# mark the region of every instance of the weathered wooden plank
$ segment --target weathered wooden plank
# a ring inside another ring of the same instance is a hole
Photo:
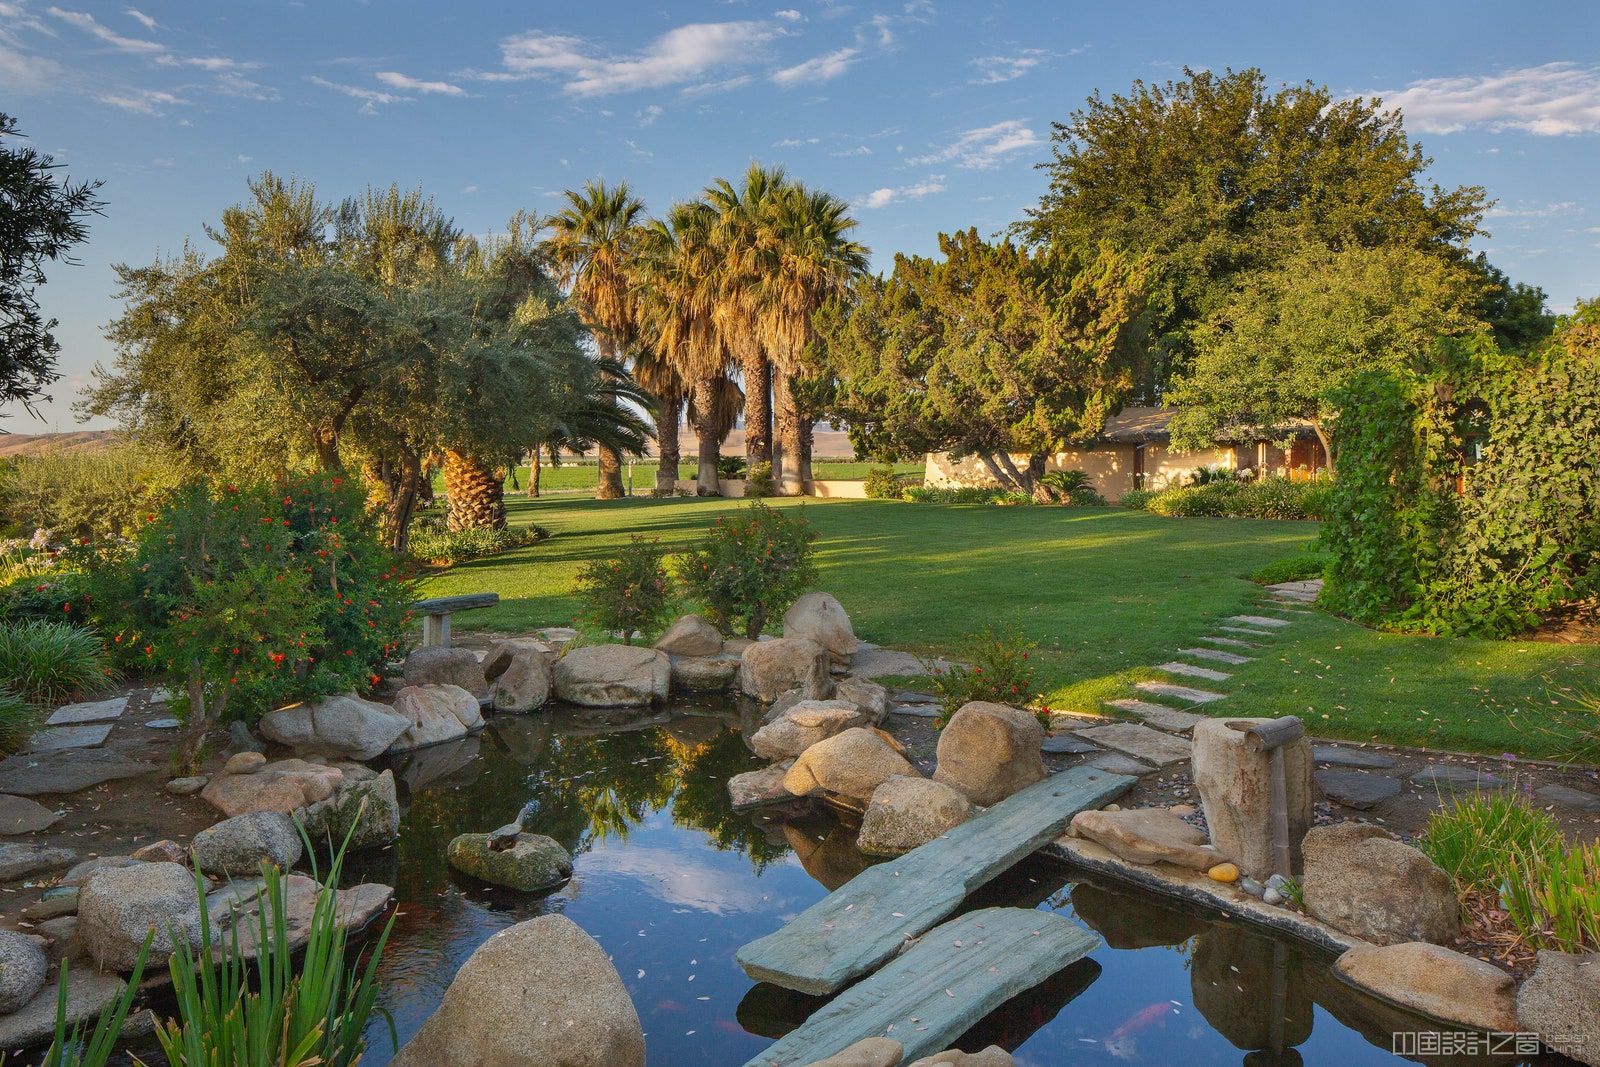
[[[1078,811],[1108,803],[1130,788],[1137,779],[1084,765],[1039,781],[934,840],[890,862],[872,866],[773,933],[746,944],[735,957],[750,978],[817,995],[832,993],[853,979],[870,972],[899,951],[906,940],[923,933],[957,909],[968,894],[1060,834]]]
[[[1099,943],[1099,938],[1062,915],[1016,908],[991,908],[970,912],[932,930],[897,958],[811,1015],[806,1022],[749,1062],[745,1067],[791,1067],[824,1059],[865,1038],[885,1035],[904,1045],[904,1063],[945,1050],[985,1015],[1083,957]]]
[[[426,615],[448,614],[455,612],[493,606],[499,603],[499,595],[493,591],[484,593],[465,594],[425,599],[414,602],[412,608],[416,613]]]

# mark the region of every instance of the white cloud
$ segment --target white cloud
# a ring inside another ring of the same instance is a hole
[[[56,36],[53,29],[36,17],[28,13],[21,5],[0,0],[0,39],[0,41],[15,40],[14,36],[7,32],[25,28],[52,37]]]
[[[156,20],[152,17],[135,8],[130,7],[126,9],[125,14],[134,19],[144,26],[147,31],[155,31],[158,27]]]
[[[749,84],[754,80],[748,74],[727,79],[710,82],[704,82],[687,86],[680,90],[680,95],[689,98],[721,92],[731,91]]]
[[[658,105],[649,105],[635,113],[635,117],[641,127],[646,127],[651,125],[664,113],[664,109]]]
[[[62,68],[54,60],[8,47],[0,42],[0,85],[10,90],[19,92],[46,89],[58,83],[63,74]]]
[[[1600,66],[1584,66],[1570,62],[1557,62],[1508,70],[1496,74],[1433,78],[1416,81],[1401,90],[1379,93],[1386,106],[1401,109],[1412,130],[1433,133],[1453,133],[1472,128],[1485,128],[1492,131],[1517,130],[1537,135],[1552,136],[1600,133]]]
[[[92,14],[66,10],[52,6],[46,10],[49,15],[89,33],[120,51],[141,54],[153,54],[166,51],[166,46],[158,42],[123,36],[98,22]]]
[[[315,85],[341,93],[363,102],[361,113],[374,114],[379,106],[398,103],[410,102],[411,98],[395,94],[335,82],[316,76],[311,76],[307,79]]]
[[[188,102],[171,93],[159,90],[136,89],[121,93],[103,93],[97,98],[103,103],[135,113],[156,116],[164,114],[163,108]]]
[[[800,147],[806,145],[814,145],[820,143],[820,138],[816,137],[803,138],[791,138],[782,139],[774,143],[774,147],[781,148],[789,148]]]
[[[812,58],[795,65],[775,71],[771,76],[772,81],[781,86],[791,86],[799,84],[826,81],[842,75],[859,54],[859,48],[845,47]]]
[[[394,71],[383,71],[376,74],[378,81],[392,88],[425,94],[437,94],[455,96],[466,96],[465,90],[458,86],[445,81],[432,81],[417,79]]]
[[[872,154],[872,150],[868,145],[860,144],[850,148],[832,151],[828,155],[839,158],[843,158],[857,156],[863,156]]]
[[[503,71],[478,75],[489,80],[553,79],[564,82],[564,91],[572,95],[591,96],[699,82],[719,68],[748,64],[756,52],[775,36],[772,25],[763,22],[741,21],[735,22],[690,24],[674,28],[654,39],[641,52],[609,56],[581,37],[527,32],[502,41]]]
[[[479,187],[474,184],[470,184],[463,187],[461,191],[464,194],[473,194],[479,192]]]
[[[934,175],[922,181],[911,185],[893,188],[889,187],[879,188],[854,202],[854,206],[864,209],[875,209],[885,207],[893,203],[918,199],[945,191],[943,175]]]
[[[1511,208],[1497,205],[1489,209],[1484,215],[1489,218],[1545,218],[1583,214],[1582,206],[1573,201],[1561,201],[1525,208]]]
[[[951,161],[964,169],[988,169],[996,166],[1010,156],[1043,143],[1041,138],[1021,120],[1012,119],[964,132],[943,149],[908,160],[912,165],[925,165]]]
[[[797,23],[804,20],[804,16],[797,10],[793,9],[784,9],[773,12],[774,17],[788,22]]]
[[[971,60],[971,65],[978,68],[979,76],[971,80],[971,84],[998,84],[1019,78],[1039,66],[1049,57],[1049,53],[1040,49],[1024,49],[1013,55],[992,55]]]
[[[254,157],[245,154],[236,154],[236,161],[242,164],[250,163]]]

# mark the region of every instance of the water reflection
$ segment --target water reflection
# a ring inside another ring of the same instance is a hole
[[[826,1001],[747,981],[732,957],[739,945],[768,933],[871,863],[854,848],[854,828],[825,811],[760,818],[732,812],[725,790],[728,777],[760,765],[744,745],[739,710],[717,706],[691,706],[639,715],[574,711],[494,719],[480,736],[419,751],[395,765],[404,803],[401,841],[392,850],[363,857],[351,875],[395,884],[403,909],[381,971],[382,1001],[405,1039],[432,1010],[461,962],[497,929],[536,915],[563,911],[599,941],[612,957],[646,1028],[651,1065],[741,1065],[801,1023]],[[1059,910],[1099,932],[1106,945],[974,1024],[958,1045],[972,1051],[993,1043],[1012,1051],[1025,1067],[1065,1064],[1392,1063],[1389,1029],[1417,1024],[1332,980],[1321,959],[1211,915],[1165,906],[1126,888],[1075,881],[1068,868],[1036,856],[975,893],[965,907],[1004,905]],[[560,890],[541,898],[461,879],[444,863],[445,845],[458,833],[486,830],[510,821],[527,805],[533,810],[525,825],[556,839],[574,855],[574,877]],[[376,1030],[365,1065],[380,1067],[390,1054]]]

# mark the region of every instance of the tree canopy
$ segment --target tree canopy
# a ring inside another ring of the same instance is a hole
[[[34,291],[47,280],[43,269],[48,261],[66,261],[72,247],[87,238],[87,218],[100,211],[99,181],[74,184],[58,174],[59,168],[52,157],[13,143],[20,135],[15,118],[0,112],[0,406],[15,402],[27,407],[46,397],[45,390],[60,377],[54,370],[59,346],[53,333],[58,320],[43,317]]]

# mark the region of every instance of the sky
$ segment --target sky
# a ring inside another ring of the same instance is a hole
[[[70,406],[94,364],[115,355],[102,330],[119,312],[113,263],[147,264],[192,242],[208,251],[204,226],[246,195],[246,180],[266,169],[311,181],[330,200],[376,185],[420,186],[469,233],[495,232],[514,211],[554,212],[562,190],[592,178],[627,180],[655,211],[758,159],[849,200],[880,271],[897,252],[932,253],[938,232],[973,226],[990,234],[1018,219],[1043,191],[1051,128],[1096,90],[1111,93],[1197,69],[1260,67],[1273,83],[1318,82],[1343,95],[1381,96],[1433,159],[1430,177],[1441,185],[1481,184],[1496,201],[1479,247],[1516,280],[1542,285],[1556,311],[1600,292],[1600,4],[1592,0],[1527,4],[1351,0],[1338,4],[1146,2],[962,2],[951,0],[673,0],[656,3],[439,3],[332,0],[185,3],[0,0],[0,110],[15,115],[34,146],[56,157],[73,179],[102,178],[105,209],[72,266],[55,265],[40,299],[59,321],[61,381],[37,420],[13,407],[0,426],[19,433],[79,428]]]

